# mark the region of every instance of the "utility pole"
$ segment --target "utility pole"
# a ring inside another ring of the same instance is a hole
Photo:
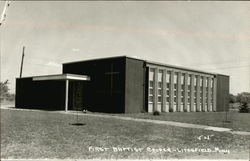
[[[25,46],[23,46],[22,58],[21,63],[20,75],[20,79],[22,76],[23,62],[24,56]]]
[[[0,27],[2,25],[5,20],[7,16],[7,10],[10,5],[10,1],[6,1],[5,4],[5,5],[2,12],[0,19]]]

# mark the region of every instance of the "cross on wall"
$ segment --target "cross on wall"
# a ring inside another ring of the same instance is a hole
[[[105,75],[110,75],[110,93],[112,97],[113,87],[113,75],[116,75],[120,73],[121,72],[114,72],[113,69],[113,63],[111,63],[111,67],[110,72],[105,72]]]

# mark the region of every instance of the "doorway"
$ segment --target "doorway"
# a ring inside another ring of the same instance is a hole
[[[69,87],[70,85],[69,92],[69,110],[82,111],[83,109],[83,83],[79,81],[71,81]]]

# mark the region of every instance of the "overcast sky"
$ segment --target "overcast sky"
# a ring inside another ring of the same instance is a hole
[[[22,46],[26,47],[23,72],[23,76],[28,76],[54,74],[58,74],[62,72],[61,63],[86,59],[106,57],[122,55],[126,55],[173,65],[177,65],[201,70],[225,74],[230,76],[230,92],[236,94],[243,91],[250,92],[250,69],[250,2],[187,2],[181,1],[177,2],[171,1],[146,2],[134,1],[136,2],[116,1],[106,2],[100,1],[92,2],[76,1],[70,2],[64,1],[58,2],[35,1],[31,2],[27,1],[20,2],[16,1],[12,1],[7,12],[7,17],[0,29],[1,75],[1,81],[8,79],[10,80],[11,91],[15,92],[15,78],[19,77]],[[0,2],[0,10],[2,14],[4,2]]]

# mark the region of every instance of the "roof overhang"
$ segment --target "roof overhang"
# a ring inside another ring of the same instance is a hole
[[[57,74],[59,75],[54,75],[38,76],[32,77],[32,80],[35,81],[39,81],[54,80],[68,80],[83,81],[89,81],[90,79],[90,77],[85,75],[68,74]]]

